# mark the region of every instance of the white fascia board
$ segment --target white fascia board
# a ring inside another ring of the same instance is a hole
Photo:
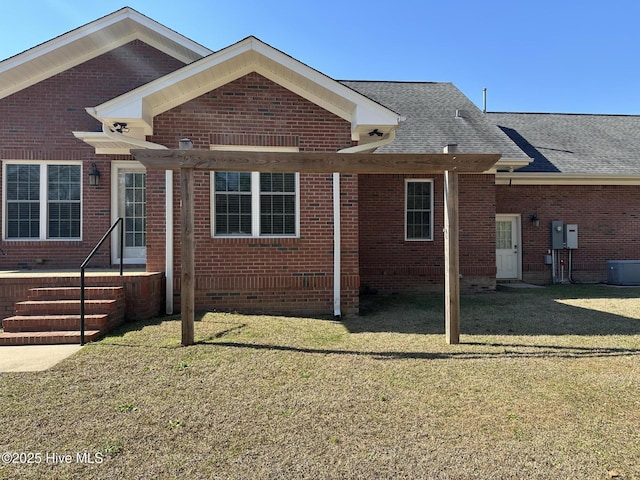
[[[399,122],[399,115],[394,112],[318,71],[251,36],[253,43],[253,49],[258,53],[291,70],[304,77],[311,82],[351,102],[357,111],[355,116],[362,119],[361,123],[367,123],[377,125],[384,125],[397,126]],[[354,121],[354,117],[349,120]]]
[[[127,11],[127,17],[132,19],[143,26],[167,38],[201,57],[209,56],[213,51],[209,49],[165,26],[143,15],[138,12],[127,7],[125,10]],[[190,63],[194,59],[186,59],[180,59],[186,63]]]
[[[505,169],[509,169],[513,174],[513,171],[527,166],[534,161],[532,158],[506,158],[502,157],[489,171],[489,173],[495,173],[501,170],[504,172]]]
[[[0,99],[8,96],[43,80],[87,61],[136,39],[140,39],[169,55],[185,63],[191,63],[195,59],[209,55],[212,51],[127,7],[107,16],[75,29],[0,62],[0,75],[49,55],[54,55],[75,43],[77,44],[87,39],[87,43],[91,45],[85,54],[77,56],[58,55],[59,63],[53,62],[51,68],[46,69],[35,75],[31,72],[21,81],[12,81],[10,85],[0,88]],[[105,32],[109,27],[122,22],[131,22],[127,27],[128,33],[106,41],[109,37]],[[194,54],[190,55],[171,48],[153,38],[148,32],[152,31]],[[97,38],[91,39],[92,35]]]
[[[367,125],[386,126],[387,130],[398,125],[400,120],[397,114],[285,54],[265,44],[254,37],[250,37],[167,75],[93,108],[94,115],[98,120],[111,119],[130,122],[137,126],[144,124],[151,130],[153,117],[176,106],[254,71],[328,110],[355,125],[366,123]],[[182,97],[157,105],[152,104],[151,97],[159,92],[220,66],[220,74],[215,76],[215,83],[209,79],[197,89],[189,91]],[[289,80],[273,69],[267,68],[270,62],[294,73]],[[244,54],[248,54],[242,64],[225,71],[224,64],[239,58]],[[342,106],[333,105],[327,98],[332,95],[342,98],[351,111],[345,110]],[[322,90],[329,93],[325,99],[321,94]],[[312,88],[308,88],[308,84],[314,85],[317,91]],[[145,131],[149,136],[152,131]]]
[[[514,172],[510,173],[502,172],[495,173],[495,181],[496,185],[640,185],[640,175],[622,175],[572,174],[554,173]]]
[[[204,56],[211,54],[210,50],[141,14],[136,11],[126,7],[109,15],[61,35],[4,61],[0,65],[0,72],[52,52],[72,43],[97,33],[112,25],[129,19],[141,25],[166,37],[199,55]],[[112,43],[120,43],[122,39],[119,39]],[[128,35],[123,39],[128,39],[133,35]]]

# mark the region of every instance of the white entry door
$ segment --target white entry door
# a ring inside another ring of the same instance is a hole
[[[146,173],[143,167],[123,163],[114,165],[113,169],[115,193],[114,197],[116,217],[122,217],[124,230],[123,263],[128,264],[146,264]],[[119,262],[119,248],[113,248],[114,263]],[[113,239],[117,240],[116,234]]]
[[[496,215],[496,253],[497,279],[520,279],[520,228],[519,230],[520,219],[520,215]]]

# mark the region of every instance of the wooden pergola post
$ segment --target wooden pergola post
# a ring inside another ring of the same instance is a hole
[[[180,168],[181,202],[181,304],[182,330],[182,345],[186,346],[195,344],[194,343],[195,280],[194,223],[194,168]]]
[[[489,170],[500,158],[500,154],[457,154],[448,150],[442,154],[382,154],[360,153],[225,151],[197,150],[169,150],[133,149],[130,153],[149,170],[180,170],[181,198],[181,293],[182,345],[192,345],[194,340],[195,282],[194,221],[194,170],[248,171],[275,172],[374,174],[426,174],[445,173],[445,312],[446,342],[452,344],[459,343],[460,321],[459,294],[458,209],[458,173],[480,173]]]

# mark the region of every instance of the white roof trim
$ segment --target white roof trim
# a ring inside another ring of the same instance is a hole
[[[342,118],[351,122],[355,140],[361,134],[374,128],[378,128],[385,133],[398,126],[400,118],[396,113],[253,37],[249,37],[239,42],[156,80],[86,111],[103,123],[125,122],[134,127],[143,127],[146,135],[153,134],[153,117],[249,73],[256,72]]]
[[[129,137],[113,132],[81,132],[73,131],[73,135],[77,138],[94,147],[96,154],[125,155],[130,154],[130,149],[142,148],[153,149],[167,149],[166,146]]]
[[[570,174],[556,173],[514,172],[510,173],[502,172],[497,172],[495,178],[496,185],[640,185],[640,175],[592,175]]]
[[[138,39],[185,63],[190,63],[211,53],[212,51],[139,13],[128,6],[115,12],[0,62],[0,99],[5,97],[129,42]]]

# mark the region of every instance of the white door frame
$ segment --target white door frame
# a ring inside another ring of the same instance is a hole
[[[136,170],[146,172],[145,168],[140,162],[134,161],[111,161],[111,223],[115,222],[119,215],[119,192],[118,175],[121,170]],[[119,231],[117,229],[111,237],[111,258],[112,264],[119,264],[120,260],[119,253],[119,242],[120,238]],[[123,264],[146,264],[146,258],[128,258],[125,256],[123,260]]]
[[[522,245],[521,222],[521,214],[496,214],[496,222],[501,221],[512,221],[516,230],[512,234],[512,238],[516,252],[516,264],[517,272],[516,277],[508,278],[503,278],[497,277],[498,280],[522,280]]]

